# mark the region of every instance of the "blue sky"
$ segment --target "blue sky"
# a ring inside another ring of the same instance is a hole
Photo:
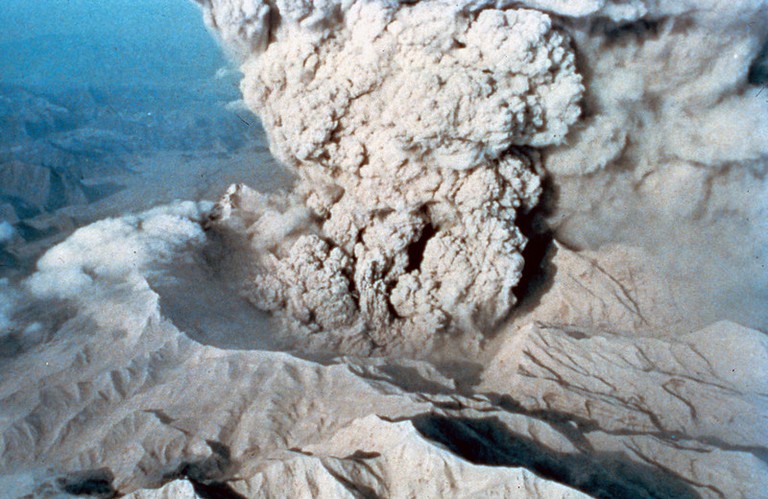
[[[181,40],[194,40],[205,34],[199,9],[189,0],[4,0],[3,7],[0,11],[0,43],[49,34],[80,34],[99,37],[112,35],[121,37],[139,34],[149,37],[167,36],[171,33],[177,33],[172,37]]]
[[[0,82],[27,85],[59,85],[131,83],[142,80],[171,83],[175,80],[201,79],[212,75],[226,61],[205,27],[198,7],[188,0],[5,0],[0,11]]]

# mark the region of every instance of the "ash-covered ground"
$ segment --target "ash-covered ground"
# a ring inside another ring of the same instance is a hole
[[[233,0],[89,2],[48,0],[34,4],[12,0],[0,15],[0,188],[0,492],[9,497],[768,497],[768,274],[765,270],[768,186],[767,5],[761,0],[607,0],[280,2]]]

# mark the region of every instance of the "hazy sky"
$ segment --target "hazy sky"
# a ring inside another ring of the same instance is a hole
[[[130,36],[139,34],[143,36],[167,36],[172,32],[177,33],[173,38],[189,40],[199,39],[205,33],[199,9],[189,0],[5,0],[0,11],[0,44],[48,34],[81,34],[93,36]],[[198,25],[195,30],[193,24]]]
[[[166,80],[200,78],[211,74],[225,62],[211,35],[205,29],[199,9],[189,0],[5,0],[0,11],[0,81],[32,85],[131,82],[142,78]]]

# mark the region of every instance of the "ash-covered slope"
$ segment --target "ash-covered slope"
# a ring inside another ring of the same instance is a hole
[[[217,204],[185,202],[98,222],[79,230],[39,260],[36,272],[17,287],[1,283],[0,448],[0,486],[17,496],[248,497],[765,497],[768,486],[768,341],[764,332],[721,319],[740,314],[761,325],[764,202],[740,203],[739,188],[765,191],[765,103],[753,99],[766,38],[765,2],[611,0],[497,2],[322,2],[205,0],[206,19],[243,64],[245,100],[264,120],[274,154],[298,175],[294,190],[269,194],[235,184]],[[545,220],[555,228],[548,241],[533,208],[543,195]],[[743,276],[743,260],[751,260],[740,288],[722,275]],[[745,299],[742,308],[728,308],[727,292]],[[744,126],[754,135],[726,133]]]
[[[567,286],[557,294],[558,302],[600,303],[606,308],[572,313],[573,322],[611,323],[629,299],[639,308],[626,312],[624,337],[609,331],[544,322],[544,315],[500,333],[491,357],[472,367],[455,362],[362,357],[336,357],[328,352],[281,353],[271,342],[265,323],[246,302],[238,302],[233,282],[216,283],[221,270],[209,257],[220,243],[201,228],[206,207],[185,203],[121,219],[102,221],[80,231],[47,254],[17,300],[25,304],[13,319],[17,333],[4,339],[3,374],[0,384],[3,489],[44,497],[80,491],[103,497],[173,483],[165,491],[143,491],[135,497],[172,497],[190,489],[173,480],[188,480],[198,491],[215,490],[251,497],[295,495],[369,497],[501,495],[507,497],[581,497],[581,493],[602,497],[757,497],[765,485],[768,469],[765,461],[768,343],[762,333],[724,322],[679,338],[644,338],[640,317],[653,311],[653,301],[607,290],[606,280],[622,288],[632,282],[599,267],[611,254],[596,254],[587,261],[563,248],[556,249],[556,283],[569,272],[583,275],[578,287]],[[182,315],[192,325],[204,303],[230,301],[228,312],[217,321],[230,335],[252,338],[238,349],[224,346],[222,339],[177,326]],[[192,290],[180,298],[178,289]]]

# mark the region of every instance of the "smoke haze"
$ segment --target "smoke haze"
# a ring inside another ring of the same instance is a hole
[[[421,0],[266,0],[200,0],[208,33],[195,6],[185,0],[53,1],[10,0],[0,15],[0,80],[0,491],[14,497],[290,497],[754,497],[768,489],[768,279],[765,264],[768,230],[768,101],[766,52],[768,5],[762,0]],[[211,35],[233,59],[228,64]]]

